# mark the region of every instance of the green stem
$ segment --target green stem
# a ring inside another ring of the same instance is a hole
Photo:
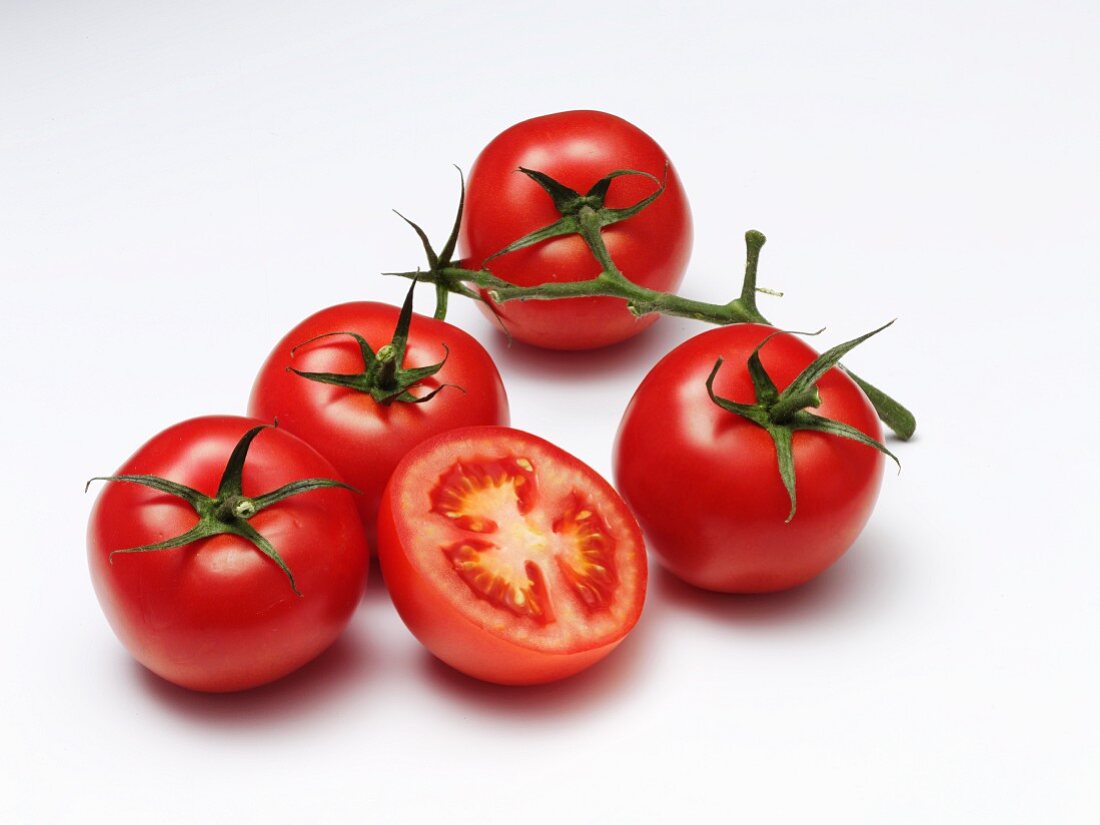
[[[377,376],[377,384],[382,390],[391,391],[397,387],[396,375],[398,367],[395,348],[392,343],[380,347],[375,357],[379,365]]]
[[[448,308],[448,300],[450,292],[446,288],[437,287],[436,292],[436,308],[433,317],[437,320],[445,320]]]
[[[248,498],[242,495],[233,495],[221,502],[215,509],[214,514],[217,519],[224,523],[230,523],[239,518],[248,519],[257,512],[256,505]]]
[[[782,396],[768,408],[768,414],[771,420],[780,424],[785,423],[794,413],[809,407],[818,407],[821,402],[820,393],[816,386],[805,392],[793,394],[789,396]]]
[[[490,298],[498,303],[516,300],[552,300],[564,298],[603,297],[616,297],[626,300],[632,312],[637,315],[657,313],[722,324],[754,322],[767,323],[755,308],[747,307],[738,299],[726,304],[712,304],[642,287],[614,274],[604,272],[590,280],[573,282],[548,282],[535,287],[526,287],[497,283],[495,279],[483,282],[481,272],[450,267],[445,273],[458,279],[476,283],[486,289]]]
[[[598,213],[590,206],[586,205],[580,208],[577,216],[581,236],[603,269],[604,273],[619,279],[626,280],[612,260],[602,237],[601,226]]]
[[[597,214],[590,206],[579,209],[578,219],[581,236],[603,270],[592,279],[572,282],[549,282],[531,287],[517,286],[497,278],[486,271],[473,271],[451,266],[441,272],[445,277],[458,281],[471,281],[488,290],[490,299],[499,302],[514,300],[550,300],[574,297],[615,297],[624,299],[633,313],[638,316],[657,313],[722,324],[754,322],[767,323],[755,307],[755,281],[760,249],[765,237],[759,232],[748,232],[749,256],[746,266],[746,286],[741,297],[726,304],[713,304],[651,289],[635,284],[623,275],[614,263],[604,243]]]
[[[757,272],[761,250],[766,241],[766,236],[761,232],[754,230],[748,230],[745,235],[747,249],[745,271],[742,288],[741,301],[756,311]]]
[[[591,279],[571,282],[549,282],[535,286],[518,286],[498,278],[486,270],[471,270],[458,267],[448,267],[438,270],[437,275],[450,284],[473,283],[487,291],[489,299],[501,303],[514,300],[552,300],[564,298],[615,297],[625,300],[632,313],[639,316],[655,313],[686,318],[721,325],[737,323],[772,324],[757,308],[755,303],[756,275],[761,248],[766,238],[761,233],[753,231],[746,233],[748,252],[745,270],[745,281],[740,298],[721,304],[699,301],[639,286],[625,278],[611,262],[600,233],[591,238],[582,230],[582,235],[596,256],[611,263],[610,268]],[[866,394],[883,422],[904,441],[910,439],[916,430],[915,417],[906,407],[878,388],[845,368],[848,374]]]
[[[430,272],[387,273],[434,283],[437,291],[436,319],[445,319],[448,293],[453,292],[475,299],[480,297],[468,285],[475,284],[492,301],[499,303],[515,300],[552,300],[566,298],[611,297],[623,299],[635,317],[657,313],[722,325],[737,323],[771,324],[756,306],[757,272],[761,248],[767,240],[762,233],[751,229],[745,236],[747,251],[744,276],[739,297],[723,304],[704,302],[654,290],[633,283],[616,267],[602,238],[603,226],[631,216],[602,208],[602,197],[580,196],[539,173],[521,169],[550,193],[563,218],[554,224],[530,234],[499,251],[498,255],[559,235],[574,233],[580,234],[602,270],[589,280],[570,282],[548,282],[532,286],[518,286],[495,276],[487,269],[471,270],[451,265],[451,257],[458,232],[465,192],[460,203],[459,214],[443,255],[437,256],[432,250],[423,231],[415,224],[411,224],[421,239],[429,258]],[[907,440],[914,434],[916,423],[913,414],[893,398],[852,373],[847,372],[868,397],[882,421],[902,439]],[[627,210],[632,214],[646,205],[664,189]],[[563,192],[573,198],[563,200]]]

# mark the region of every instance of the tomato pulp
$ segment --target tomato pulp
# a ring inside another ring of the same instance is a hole
[[[399,465],[385,491],[379,518],[379,556],[388,591],[404,621],[431,653],[467,675],[502,684],[529,684],[561,679],[592,665],[614,649],[637,622],[643,605],[647,575],[644,546],[635,519],[608,483],[576,458],[540,438],[504,427],[479,427],[453,431],[431,439],[413,450]]]
[[[795,431],[792,438],[798,510],[788,524],[791,502],[778,470],[775,444],[764,428],[717,406],[708,396],[706,381],[718,358],[725,359],[713,386],[719,396],[745,404],[754,402],[754,388],[746,363],[754,348],[776,330],[763,325],[739,324],[711,330],[686,341],[663,358],[646,376],[629,403],[619,428],[614,451],[615,476],[618,488],[638,517],[650,546],[668,570],[693,585],[714,591],[751,593],[782,590],[806,582],[831,565],[855,541],[872,512],[879,490],[884,462],[882,454],[863,444],[820,432]],[[817,383],[822,402],[812,412],[847,424],[881,442],[882,432],[875,410],[857,385],[840,368],[832,368]],[[785,388],[818,354],[792,334],[779,334],[759,352],[765,369],[779,389]]]
[[[469,176],[459,244],[467,266],[479,269],[487,258],[528,233],[556,222],[560,216],[548,194],[534,181],[516,170],[521,167],[540,171],[582,194],[611,171],[627,169],[649,173],[658,181],[667,178],[666,191],[636,215],[605,227],[601,234],[613,261],[625,276],[639,285],[662,291],[675,291],[682,279],[691,251],[692,229],[690,210],[680,180],[661,147],[646,133],[621,118],[598,111],[570,111],[535,118],[516,124],[496,137],[477,157]],[[485,304],[515,339],[544,348],[574,350],[601,347],[633,337],[656,321],[657,314],[634,317],[620,298],[596,297]],[[524,287],[551,281],[581,281],[597,276],[601,268],[580,235],[559,236],[493,259],[486,266],[495,276]],[[620,176],[611,183],[605,205],[623,209],[650,195],[658,185],[643,176]]]

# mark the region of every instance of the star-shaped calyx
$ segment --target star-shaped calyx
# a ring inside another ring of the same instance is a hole
[[[139,484],[184,499],[195,511],[200,519],[191,529],[177,536],[160,542],[112,551],[108,559],[113,562],[114,555],[170,550],[217,535],[231,534],[247,540],[282,570],[295,594],[301,596],[291,571],[274,546],[248,522],[254,515],[285,498],[317,489],[335,487],[356,491],[348,485],[332,479],[312,478],[291,482],[275,490],[256,496],[244,496],[242,489],[243,467],[250,447],[256,436],[272,425],[260,425],[247,431],[234,448],[223,472],[216,495],[209,496],[188,486],[153,475],[131,474],[92,478],[86,485],[86,491],[93,481],[124,482]]]
[[[324,338],[342,335],[350,336],[357,342],[364,362],[363,372],[348,374],[304,371],[288,366],[289,371],[309,380],[349,388],[369,395],[379,404],[388,405],[396,401],[404,403],[425,403],[446,387],[459,388],[449,384],[442,384],[423,395],[416,396],[409,390],[425,379],[438,373],[446,362],[450,351],[443,343],[444,357],[440,362],[423,367],[408,369],[403,367],[412,315],[415,280],[409,290],[402,307],[391,342],[375,351],[361,334],[348,331],[326,333],[307,340],[290,350],[292,355],[302,347]]]
[[[743,404],[716,396],[713,387],[715,378],[723,363],[722,357],[717,360],[706,382],[707,392],[713,402],[723,409],[736,414],[765,429],[775,444],[780,475],[789,496],[791,506],[786,522],[793,520],[797,505],[795,472],[792,447],[793,433],[800,430],[811,430],[849,439],[879,450],[900,465],[896,456],[880,442],[850,425],[809,412],[807,408],[820,406],[821,398],[816,383],[854,347],[891,325],[893,321],[882,327],[828,350],[817,357],[781,393],[763,366],[759,353],[770,340],[784,331],[773,332],[756,346],[749,358],[747,364],[757,400],[755,404]]]
[[[614,170],[599,180],[583,195],[539,171],[521,167],[517,170],[526,175],[542,187],[552,200],[560,218],[553,223],[527,234],[490,256],[482,265],[501,255],[556,237],[565,235],[598,233],[601,228],[633,217],[663,193],[666,183],[646,172],[634,170]],[[656,184],[658,189],[629,207],[621,208],[609,208],[604,204],[612,179],[626,175],[646,177]],[[605,269],[610,269],[609,262],[600,261]]]

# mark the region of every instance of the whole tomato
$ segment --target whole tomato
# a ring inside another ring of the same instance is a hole
[[[496,367],[485,348],[464,331],[445,322],[411,313],[411,303],[406,306],[410,319],[402,365],[406,371],[424,370],[443,362],[438,371],[415,382],[399,397],[387,399],[367,378],[368,361],[390,344],[399,322],[399,308],[376,302],[353,302],[326,308],[306,318],[278,341],[256,378],[249,403],[249,414],[263,420],[277,420],[280,427],[299,436],[332,462],[344,480],[359,490],[358,505],[372,545],[380,497],[390,474],[405,454],[424,439],[456,427],[509,423],[507,395]],[[358,376],[359,386],[326,382],[326,376]],[[367,353],[353,334],[360,336],[371,348]]]
[[[128,459],[96,498],[88,529],[88,557],[93,586],[111,627],[130,653],[149,670],[182,687],[211,692],[235,691],[267,683],[296,670],[326,649],[345,628],[362,595],[369,566],[369,554],[351,491],[331,486],[337,471],[313,449],[290,433],[241,417],[203,417],[184,422],[157,434]],[[264,498],[289,483],[311,480],[302,490]],[[174,546],[129,553],[125,550],[192,537]],[[235,480],[227,470],[234,455],[243,460]]]
[[[874,409],[858,386],[840,368],[830,368],[816,382],[819,405],[791,420],[828,428],[854,427],[848,438],[822,431],[793,428],[788,434],[793,464],[793,489],[788,491],[780,472],[775,438],[766,427],[720,406],[708,394],[708,375],[715,396],[749,408],[757,403],[757,388],[748,362],[755,352],[776,390],[786,388],[819,356],[797,337],[761,325],[744,324],[717,328],[694,337],[670,352],[647,374],[628,405],[618,431],[613,457],[617,487],[637,515],[650,547],[667,569],[688,583],[709,590],[743,593],[778,591],[807,582],[831,565],[856,539],[872,512],[879,491],[884,454],[861,438],[882,441],[881,429]],[[840,425],[821,424],[816,418],[831,419]],[[725,360],[714,374],[718,358]]]
[[[490,142],[477,158],[470,173],[459,243],[467,266],[479,269],[489,257],[530,232],[557,222],[560,216],[552,200],[538,183],[517,171],[521,167],[541,172],[583,195],[611,171],[628,169],[647,173],[660,182],[668,174],[665,191],[636,215],[604,227],[601,235],[616,266],[630,281],[656,290],[675,291],[684,275],[691,249],[692,229],[690,210],[679,179],[660,146],[644,132],[619,117],[596,111],[569,111],[531,119],[512,126]],[[513,338],[540,347],[565,350],[589,349],[623,341],[650,326],[658,316],[633,317],[622,299],[600,297],[487,303]],[[492,259],[486,266],[495,275],[517,285],[530,286],[550,281],[580,281],[595,277],[602,269],[581,237],[577,234],[555,237]],[[653,193],[658,184],[642,175],[616,176],[604,200],[607,208],[626,208]]]
[[[621,498],[604,479],[573,456],[534,435],[503,427],[477,427],[450,431],[421,444],[402,460],[386,488],[379,519],[379,558],[390,596],[407,626],[434,655],[470,676],[501,684],[533,684],[564,678],[591,666],[614,650],[636,624],[643,606],[647,579],[645,548],[636,522]]]

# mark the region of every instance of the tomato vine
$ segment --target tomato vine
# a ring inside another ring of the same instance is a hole
[[[666,184],[652,175],[634,170],[614,170],[596,183],[583,195],[533,169],[518,169],[541,186],[553,201],[561,217],[555,222],[518,239],[485,260],[480,269],[467,269],[453,259],[465,201],[464,178],[454,227],[440,253],[434,251],[425,232],[411,220],[401,216],[418,234],[428,259],[428,270],[385,273],[435,285],[437,302],[435,317],[442,320],[447,313],[447,297],[452,293],[484,301],[483,295],[496,302],[592,297],[613,297],[623,299],[635,317],[655,313],[683,317],[720,325],[740,323],[771,324],[756,306],[756,293],[764,291],[756,285],[760,252],[767,238],[754,229],[745,233],[747,253],[741,293],[726,303],[714,304],[644,287],[632,282],[614,263],[601,236],[603,227],[631,218],[663,193]],[[581,281],[549,282],[533,286],[517,286],[494,275],[484,266],[494,258],[551,238],[571,234],[579,234],[602,269],[595,277]],[[904,405],[841,365],[868,397],[881,420],[903,441],[912,437],[916,427],[915,417]],[[613,178],[625,175],[642,175],[658,185],[655,191],[628,208],[606,208],[604,200]]]

